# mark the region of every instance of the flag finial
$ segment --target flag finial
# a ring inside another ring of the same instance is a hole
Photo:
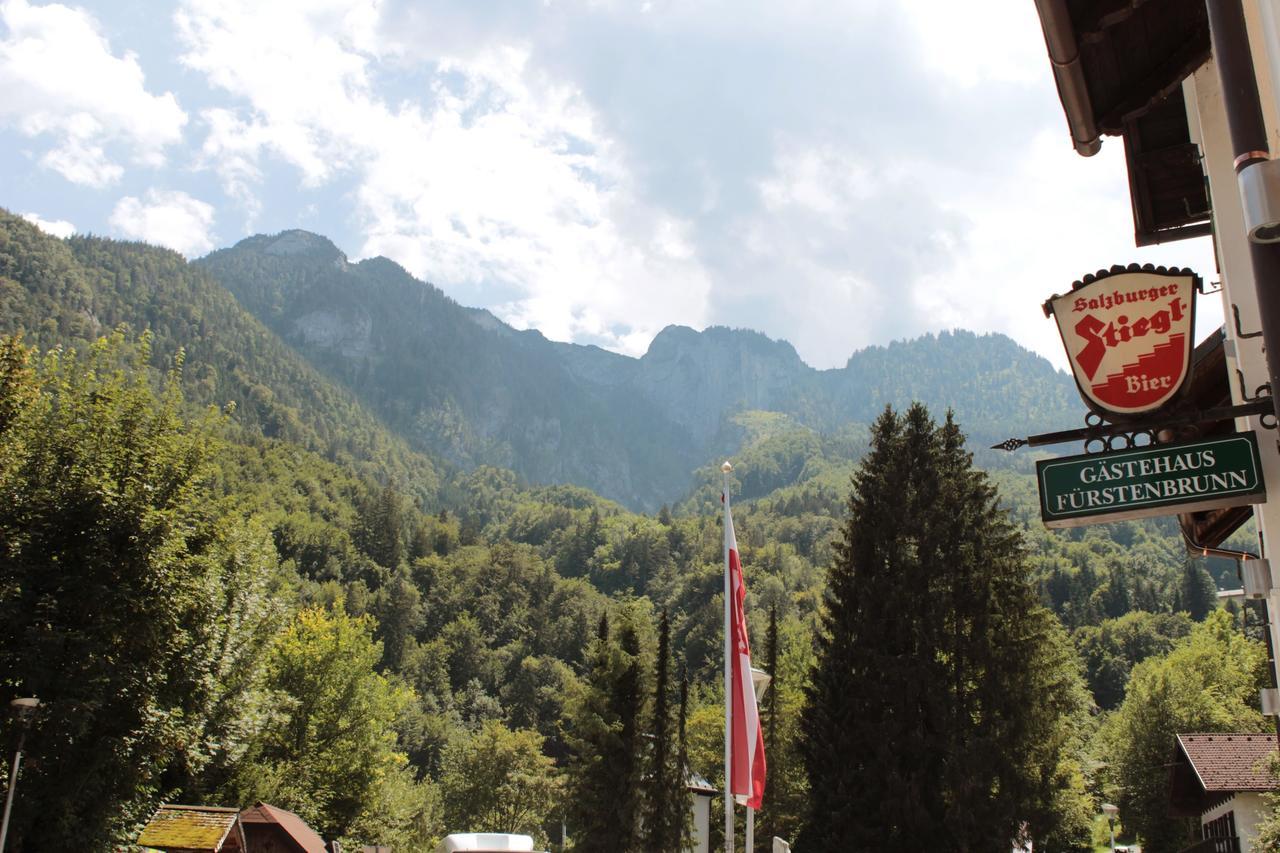
[[[726,474],[732,471],[733,467],[730,462],[726,460],[721,467],[722,472],[726,473]]]

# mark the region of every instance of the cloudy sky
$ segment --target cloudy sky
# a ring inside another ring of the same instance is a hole
[[[1189,265],[1215,280],[1208,240],[1135,250],[1121,147],[1114,139],[1088,161],[1072,152],[1032,0],[424,0],[110,0],[66,5],[27,0],[0,0],[0,204],[56,233],[84,232],[156,242],[195,258],[251,234],[302,227],[328,236],[353,259],[385,254],[457,299],[549,336],[639,354],[665,324],[743,326],[788,340],[815,367],[841,366],[854,349],[950,328],[1003,332],[1064,366],[1060,342],[1038,305],[1087,271],[1128,261]],[[1203,299],[1200,333],[1221,321],[1216,299]]]

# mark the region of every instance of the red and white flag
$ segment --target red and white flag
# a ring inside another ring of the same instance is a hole
[[[751,660],[744,606],[746,592],[731,515],[726,506],[725,528],[731,591],[731,619],[730,623],[732,722],[730,791],[738,803],[756,809],[760,808],[765,787],[766,767],[764,744],[752,676]]]

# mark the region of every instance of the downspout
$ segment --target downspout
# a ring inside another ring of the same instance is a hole
[[[1054,73],[1055,80],[1068,122],[1074,146],[1078,153],[1084,156],[1092,156],[1100,151],[1101,141],[1095,121],[1069,11],[1064,0],[1035,0]]]

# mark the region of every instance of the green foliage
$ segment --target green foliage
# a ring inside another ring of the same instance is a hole
[[[1266,810],[1261,821],[1256,828],[1256,835],[1252,842],[1253,849],[1260,851],[1271,851],[1280,850],[1280,792],[1269,792],[1262,795]],[[1273,753],[1267,764],[1267,769],[1273,778],[1280,778],[1280,754]]]
[[[62,241],[49,236],[21,218],[0,209],[0,334],[23,332],[30,343],[43,350],[61,345],[81,348],[120,326],[151,334],[151,367],[164,370],[182,350],[190,366],[181,376],[186,397],[200,405],[234,405],[233,421],[250,437],[284,439],[356,467],[365,474],[412,484],[414,493],[427,499],[437,496],[440,486],[438,467],[391,434],[357,403],[353,394],[333,384],[242,308],[233,296],[198,267],[186,263],[177,253],[141,244],[78,236]]]
[[[525,729],[510,730],[497,721],[489,721],[471,736],[457,740],[445,750],[440,784],[444,809],[444,822],[449,832],[469,831],[532,834],[543,847],[547,840],[544,828],[552,817],[560,800],[563,783],[552,759],[542,753],[543,739],[537,732]]]
[[[396,749],[395,723],[412,699],[411,691],[375,670],[382,651],[373,639],[371,619],[351,617],[340,611],[315,608],[301,611],[275,641],[267,659],[260,710],[265,718],[231,786],[239,802],[265,800],[295,811],[328,838],[361,839],[356,833],[363,827],[388,834],[410,827],[427,806],[425,797],[408,799],[401,814],[376,814],[377,807],[392,800],[381,789],[405,770],[406,757]]]
[[[660,618],[650,721],[652,739],[648,770],[642,777],[644,847],[648,850],[680,850],[687,836],[690,811],[690,796],[687,789],[686,769],[678,740],[677,708],[672,703],[675,693],[671,670],[670,628],[668,616],[665,611]]]
[[[1217,588],[1212,577],[1200,562],[1188,559],[1185,564],[1178,592],[1178,609],[1187,612],[1194,621],[1201,621],[1218,606],[1216,594]]]
[[[1137,832],[1145,849],[1177,849],[1189,840],[1187,822],[1168,817],[1167,764],[1172,758],[1176,734],[1194,732],[1253,732],[1265,730],[1264,720],[1254,707],[1266,668],[1266,654],[1263,645],[1242,636],[1227,613],[1218,611],[1196,626],[1164,656],[1148,658],[1134,666],[1125,698],[1118,710],[1107,719],[1099,733],[1101,756],[1109,768],[1108,780],[1127,827]]]
[[[1156,614],[1134,610],[1118,618],[1105,620],[1095,626],[1083,626],[1075,631],[1073,637],[1084,663],[1087,683],[1098,706],[1105,710],[1115,709],[1123,699],[1131,670],[1138,663],[1150,657],[1165,655],[1181,637],[1185,637],[1191,629],[1191,620],[1184,614]]]
[[[642,738],[646,707],[645,662],[642,653],[642,641],[634,608],[624,612],[616,632],[611,632],[608,618],[603,616],[589,652],[587,675],[569,713],[568,744],[570,748],[568,816],[575,847],[585,850],[613,850],[628,853],[644,850],[641,840],[641,783],[644,773]]]
[[[118,335],[82,353],[54,351],[37,363],[13,338],[0,343],[0,611],[0,682],[10,694],[38,696],[43,703],[27,743],[28,759],[9,837],[13,849],[106,849],[162,797],[199,796],[206,782],[233,760],[254,658],[265,640],[274,608],[267,596],[274,559],[261,527],[241,527],[211,500],[205,475],[213,444],[209,421],[191,425],[184,420],[177,370],[170,373],[160,396],[153,392],[141,367],[146,345],[131,351]]]
[[[769,632],[765,645],[766,669],[773,676],[762,708],[768,769],[766,794],[757,822],[760,842],[768,842],[773,836],[795,840],[809,815],[809,784],[802,753],[803,735],[801,724],[810,669],[815,663],[811,631],[794,616],[776,624],[776,629]]]
[[[14,343],[0,348],[0,520],[0,605],[9,618],[0,647],[0,675],[12,692],[36,690],[49,703],[32,731],[32,750],[58,748],[24,770],[14,830],[70,822],[70,801],[53,770],[86,768],[73,819],[99,839],[129,840],[129,829],[160,797],[245,804],[260,795],[278,799],[348,838],[421,848],[441,833],[448,763],[488,732],[507,731],[560,767],[583,767],[570,834],[587,847],[592,825],[658,828],[640,813],[658,800],[616,796],[620,777],[645,789],[681,750],[671,744],[672,686],[659,687],[661,661],[684,661],[691,676],[686,766],[718,783],[722,765],[720,461],[729,456],[753,637],[776,612],[775,680],[765,711],[771,777],[758,832],[796,838],[812,797],[802,755],[805,696],[827,589],[826,568],[846,556],[846,494],[880,405],[944,399],[957,407],[979,444],[1075,422],[1078,408],[1070,381],[1002,337],[951,333],[856,353],[845,370],[809,371],[789,346],[746,331],[666,329],[643,360],[545,341],[458,306],[383,259],[350,264],[326,240],[300,232],[253,239],[192,266],[167,250],[94,238],[55,239],[0,211],[0,328],[59,351],[38,362]],[[1197,617],[1215,621],[1215,587],[1237,583],[1229,560],[1188,560],[1172,518],[1051,532],[1040,525],[1030,451],[1011,456],[978,449],[1014,529],[957,512],[988,538],[957,537],[993,562],[974,570],[970,554],[944,550],[945,512],[904,543],[908,570],[867,591],[882,612],[880,639],[942,650],[906,658],[942,695],[905,686],[932,714],[958,697],[939,729],[945,761],[922,759],[966,817],[942,828],[956,838],[984,820],[1007,831],[1006,814],[982,800],[991,776],[965,781],[958,767],[1017,742],[1022,765],[995,769],[1041,848],[1071,847],[1088,815],[1090,778],[1079,752],[1090,731],[1073,653],[1042,603],[1070,629],[1098,707],[1119,707],[1132,670],[1170,651]],[[354,657],[334,672],[354,683],[381,678],[390,712],[374,714],[350,767],[362,808],[319,788],[336,759],[286,754],[285,722],[304,707],[333,705],[324,677],[275,687],[285,611],[350,620]],[[949,460],[954,470],[888,500],[903,511],[985,492],[958,471],[958,445],[912,452]],[[1003,713],[1029,690],[1036,714],[965,739],[955,717]],[[953,582],[960,571],[995,577],[1011,607],[983,612],[981,589]],[[96,337],[117,326],[148,332],[136,358]],[[990,699],[987,664],[1026,673],[1006,699]],[[991,661],[956,650],[1002,631],[1018,638]],[[632,506],[664,506],[654,518],[632,512],[577,485],[529,486],[525,480],[591,484]],[[654,649],[651,613],[668,613],[669,651]],[[616,624],[605,654],[593,638],[606,611]],[[923,633],[902,615],[927,614],[938,627]],[[225,418],[198,413],[211,404],[229,409]]]
[[[1027,833],[1038,842],[1076,843],[1089,827],[1077,825],[1086,808],[1056,801],[1072,771],[1077,729],[1085,707],[1076,661],[1053,617],[1037,606],[1017,533],[998,507],[994,488],[972,466],[952,419],[938,428],[918,404],[901,417],[887,410],[874,425],[871,451],[854,480],[847,523],[829,578],[827,606],[802,727],[810,790],[810,820],[800,843],[819,849],[976,849]],[[1082,783],[1068,790],[1065,800],[1083,799]]]

